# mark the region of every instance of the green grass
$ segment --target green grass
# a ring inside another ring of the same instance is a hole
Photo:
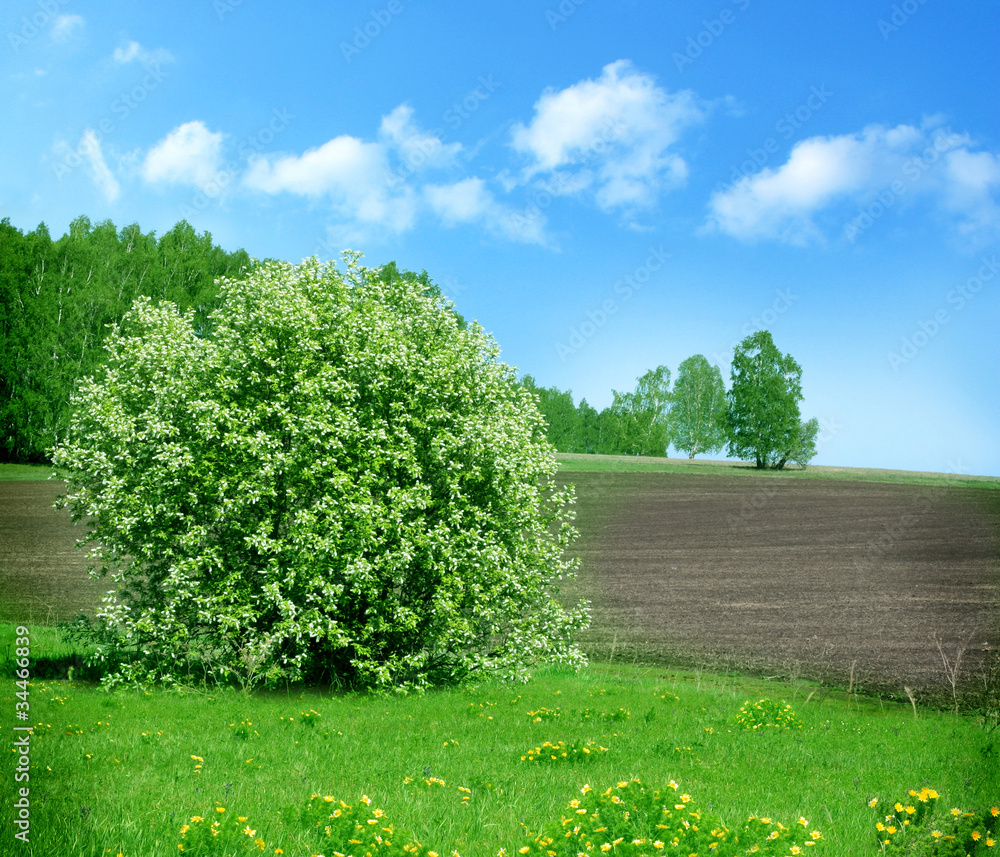
[[[275,692],[127,690],[111,693],[77,680],[34,679],[29,687],[30,721],[35,727],[30,760],[31,844],[15,851],[25,855],[178,855],[181,828],[193,816],[245,818],[269,854],[304,855],[324,853],[322,843],[296,823],[293,810],[318,792],[356,805],[362,794],[441,856],[456,850],[464,857],[494,857],[502,847],[513,857],[530,832],[558,818],[585,783],[600,791],[633,777],[660,789],[673,780],[703,809],[734,828],[754,813],[791,825],[802,816],[824,834],[816,855],[875,855],[873,797],[893,800],[925,785],[938,790],[946,806],[979,807],[998,802],[998,737],[969,717],[903,706],[849,696],[803,683],[785,684],[739,677],[595,664],[578,674],[547,670],[525,685],[446,690],[402,698],[296,690]],[[790,703],[801,728],[748,730],[736,722],[742,704],[763,698]],[[533,748],[560,741],[608,748],[557,762],[522,760]],[[55,656],[53,630],[32,628],[32,657]],[[7,723],[14,725],[15,685],[5,677],[1,705]],[[10,809],[0,816],[0,839],[13,842]],[[9,653],[15,629],[0,625],[0,653]],[[14,783],[13,755],[7,755],[2,782]]]
[[[560,472],[661,472],[754,478],[814,479],[844,481],[878,482],[946,487],[968,487],[1000,489],[1000,477],[858,468],[811,466],[804,469],[794,465],[784,470],[758,470],[750,464],[740,462],[659,458],[655,457],[556,453]]]
[[[43,481],[49,479],[54,471],[52,466],[45,465],[0,463],[0,481]]]
[[[712,475],[741,476],[752,478],[783,478],[896,483],[945,487],[974,487],[1000,490],[1000,477],[917,472],[864,468],[850,468],[813,466],[803,469],[793,465],[786,470],[776,471],[760,471],[744,462],[674,459],[666,458],[556,453],[560,472],[602,471],[607,472],[663,472]],[[0,464],[0,481],[39,481],[49,479],[54,471],[47,465]]]

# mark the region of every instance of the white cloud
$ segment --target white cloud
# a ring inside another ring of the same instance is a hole
[[[442,168],[452,166],[456,161],[463,148],[460,142],[446,144],[436,135],[420,130],[413,121],[413,110],[409,105],[401,104],[390,113],[382,118],[378,135],[390,149],[394,149],[403,163],[398,172],[402,175],[420,171],[425,168]]]
[[[382,143],[366,142],[350,135],[341,135],[330,140],[317,148],[308,150],[301,155],[286,155],[274,158],[262,157],[253,158],[243,181],[246,187],[270,194],[287,192],[312,197],[328,196],[341,217],[373,225],[383,225],[396,232],[403,231],[412,225],[414,214],[413,191],[404,186],[393,188],[388,180],[388,161],[386,148]]]
[[[144,48],[137,41],[129,41],[115,49],[112,59],[119,64],[126,64],[137,60],[144,65],[156,65],[173,60],[173,56],[166,50],[161,48],[151,51]]]
[[[221,149],[224,136],[221,132],[210,132],[202,121],[192,121],[183,124],[174,129],[148,152],[142,164],[141,172],[144,179],[149,183],[187,184],[206,189],[217,179],[222,165]]]
[[[708,108],[691,91],[669,92],[655,85],[653,78],[636,70],[628,60],[620,60],[605,66],[598,80],[584,80],[559,91],[547,90],[535,104],[535,113],[529,125],[515,124],[512,134],[512,147],[530,160],[522,176],[526,181],[543,172],[556,175],[546,183],[568,194],[591,188],[598,205],[605,210],[636,208],[653,204],[661,191],[684,183],[689,168],[683,158],[671,149],[686,129],[704,120]]]
[[[65,43],[71,39],[76,33],[84,27],[85,23],[83,16],[74,14],[63,14],[55,16],[50,33],[51,38],[54,43],[61,44]]]
[[[107,201],[112,202],[118,198],[120,191],[120,185],[106,164],[99,139],[93,129],[87,128],[84,133],[77,150],[87,161],[91,177],[98,188]]]
[[[333,234],[363,240],[373,228],[399,234],[416,226],[418,215],[433,214],[444,226],[475,224],[495,235],[518,242],[546,244],[544,217],[537,211],[527,211],[522,215],[496,199],[486,180],[474,176],[448,181],[431,181],[429,174],[454,173],[467,161],[461,142],[446,143],[434,133],[422,130],[415,121],[413,109],[404,103],[382,117],[374,141],[342,134],[300,154],[267,155],[252,157],[242,183],[248,189],[272,195],[286,193],[328,201],[338,222],[330,226]]]
[[[933,126],[940,120],[931,120],[920,127],[901,125],[891,128],[872,124],[859,133],[809,138],[795,144],[785,164],[743,177],[731,186],[715,192],[710,199],[706,230],[720,231],[743,240],[772,239],[800,245],[824,240],[825,233],[815,219],[846,203],[849,207],[840,220],[841,227],[879,192],[894,203],[922,195],[943,196],[946,207],[966,221],[982,225],[987,221],[997,222],[997,206],[992,192],[1000,186],[1000,160],[991,153],[969,151],[970,139]]]
[[[960,230],[967,233],[981,231],[994,232],[1000,225],[1000,155],[990,152],[971,152],[965,147],[948,152],[945,156],[944,165],[946,204],[950,211],[960,216]]]
[[[486,187],[485,182],[479,178],[469,178],[449,185],[428,185],[425,189],[425,193],[432,208],[442,219],[446,225],[469,222],[481,218],[497,204]]]
[[[425,186],[424,191],[426,199],[434,213],[439,216],[446,227],[468,223],[480,223],[492,234],[523,243],[545,245],[549,243],[544,231],[545,219],[539,212],[519,213],[497,201],[482,179],[473,177],[448,184]]]

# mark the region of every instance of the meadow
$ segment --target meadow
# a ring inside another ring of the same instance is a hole
[[[31,725],[29,781],[17,783],[18,748],[4,755],[5,810],[0,816],[0,854],[63,855],[269,854],[440,857],[456,852],[462,857],[687,854],[774,853],[849,856],[880,853],[882,840],[898,841],[914,809],[908,842],[925,844],[928,855],[961,825],[975,854],[994,853],[1000,797],[1000,731],[994,709],[953,711],[859,692],[857,683],[795,677],[773,653],[760,653],[758,675],[668,662],[662,638],[647,659],[638,646],[594,644],[595,661],[580,673],[541,669],[527,685],[485,684],[408,696],[365,695],[299,686],[247,693],[230,688],[104,691],[77,648],[60,640],[49,611],[14,576],[4,586],[5,618],[30,626],[30,681],[20,688],[14,680],[15,624],[0,624],[0,655],[5,663],[0,708],[7,726]],[[582,555],[594,558],[594,508],[613,506],[617,515],[635,516],[649,492],[630,506],[617,489],[581,500]],[[16,841],[12,801],[21,784],[30,786],[30,841]],[[744,529],[789,506],[767,493],[767,503],[736,522]],[[34,540],[24,555],[36,570],[48,568],[44,545]],[[6,517],[8,534],[19,530],[18,514],[41,520],[23,503]],[[62,552],[74,530],[68,528],[52,542]],[[691,485],[674,486],[689,505]],[[22,702],[29,719],[14,719]],[[686,620],[672,596],[678,622]],[[937,815],[921,815],[934,803]]]
[[[948,808],[982,807],[998,801],[998,733],[978,718],[868,699],[803,682],[789,683],[637,666],[593,664],[578,674],[545,670],[524,686],[487,685],[401,697],[342,694],[299,688],[249,694],[230,689],[108,692],[79,680],[37,679],[31,682],[30,843],[4,853],[32,855],[164,855],[181,853],[196,817],[233,826],[232,847],[203,853],[333,854],[328,837],[304,824],[302,816],[314,794],[383,815],[386,823],[407,831],[425,854],[489,857],[516,854],[552,821],[559,822],[586,785],[599,793],[636,779],[650,788],[668,789],[672,781],[695,807],[733,831],[753,815],[807,836],[818,830],[817,855],[876,854],[876,823],[884,816],[869,802],[905,799],[908,789],[934,788]],[[763,698],[790,706],[795,718],[789,727],[749,728],[740,722],[740,708]],[[32,636],[33,657],[56,651],[55,631],[40,626]],[[16,704],[12,684],[7,679],[1,703],[7,721]],[[0,842],[14,841],[9,808],[0,821]],[[14,754],[8,754],[1,775],[7,785],[14,781]],[[10,652],[14,628],[3,625],[0,646]],[[787,842],[779,853],[795,853]]]

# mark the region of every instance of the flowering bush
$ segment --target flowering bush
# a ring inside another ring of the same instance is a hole
[[[498,357],[499,347],[477,324],[466,325],[425,277],[359,266],[359,254],[346,253],[344,272],[311,258],[296,266],[274,262],[258,263],[243,280],[221,280],[218,305],[203,326],[171,305],[140,299],[107,338],[107,359],[98,377],[83,380],[73,398],[73,418],[52,462],[69,473],[63,504],[92,523],[89,538],[101,551],[94,574],[115,584],[93,623],[80,620],[76,635],[95,644],[109,671],[107,681],[179,682],[187,675],[251,683],[314,677],[379,688],[419,687],[481,675],[520,679],[535,662],[584,663],[573,634],[588,623],[585,604],[565,609],[556,598],[558,581],[574,572],[577,562],[562,555],[576,533],[570,525],[573,489],[557,490],[553,479],[557,466],[536,401]]]
[[[753,703],[746,702],[741,708],[736,717],[736,722],[750,729],[756,729],[769,727],[780,728],[802,728],[802,725],[789,704],[765,698]]]
[[[876,824],[876,840],[884,854],[915,855],[922,857],[982,857],[993,854],[1000,854],[1000,808],[996,805],[975,811],[964,811],[956,806],[944,811],[938,809],[939,794],[935,790],[925,787],[920,790],[910,790],[904,800],[883,804],[877,797],[868,802],[882,817]]]

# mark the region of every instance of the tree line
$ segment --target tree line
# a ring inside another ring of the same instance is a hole
[[[83,215],[72,222],[67,233],[54,241],[44,223],[24,234],[6,218],[0,221],[0,461],[43,462],[69,422],[69,397],[76,379],[90,375],[104,358],[103,347],[109,324],[119,321],[139,296],[174,303],[182,311],[194,309],[197,324],[204,324],[218,297],[215,278],[237,275],[251,265],[246,251],[227,252],[213,243],[210,232],[198,233],[184,220],[159,237],[132,224],[119,230],[109,219],[95,224]]]
[[[665,456],[670,445],[689,456],[717,453],[725,449],[731,456],[752,461],[760,469],[782,469],[790,462],[804,467],[815,455],[819,425],[816,419],[802,421],[800,412],[802,367],[789,355],[779,352],[769,331],[758,331],[744,339],[734,350],[730,391],[726,391],[719,366],[712,366],[703,355],[695,355],[682,362],[672,390],[670,369],[662,364],[640,376],[633,392],[613,390],[613,404],[599,412],[584,399],[575,406],[571,391],[540,387],[531,375],[522,376],[521,383],[538,397],[540,411],[548,423],[548,438],[559,452],[601,454]]]

